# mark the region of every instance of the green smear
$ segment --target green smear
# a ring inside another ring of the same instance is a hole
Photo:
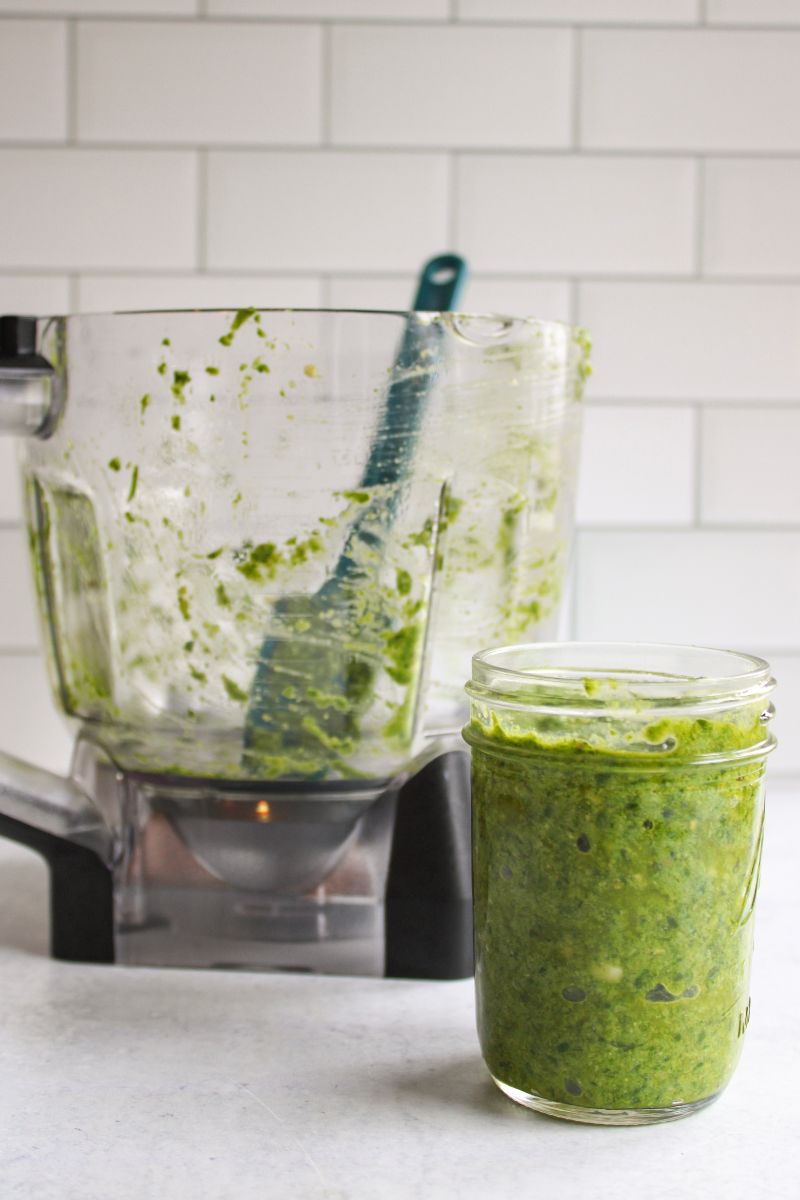
[[[129,491],[127,499],[128,504],[132,501],[136,493],[138,482],[139,473],[138,464],[133,467],[131,478]]]
[[[236,333],[246,321],[256,316],[257,310],[251,307],[238,310],[232,321],[229,332],[219,338],[220,345],[231,346]]]
[[[185,390],[191,380],[191,376],[188,371],[178,370],[173,371],[173,382],[171,386],[171,391],[174,397],[182,404],[186,403]]]
[[[247,693],[240,688],[234,681],[230,679],[227,675],[223,674],[221,678],[226,691],[230,699],[241,704],[247,703],[248,699]]]

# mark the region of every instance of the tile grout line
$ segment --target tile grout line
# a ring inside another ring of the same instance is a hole
[[[669,288],[673,286],[719,286],[735,288],[786,288],[795,290],[800,287],[800,276],[704,276],[698,279],[691,274],[667,275],[649,273],[620,275],[593,272],[571,275],[556,269],[539,272],[479,269],[471,273],[476,280],[517,283],[548,283],[619,287],[655,286]],[[132,267],[128,264],[72,268],[67,265],[50,267],[4,264],[0,268],[0,278],[18,276],[33,278],[67,274],[71,268],[89,274],[105,277],[122,275],[133,278],[152,278],[168,276],[189,277],[196,268],[176,267],[169,270],[159,266]],[[209,268],[209,273],[218,275],[292,277],[304,278],[318,274],[317,267],[262,269],[235,266]],[[398,267],[353,269],[344,266],[329,268],[332,274],[358,279],[401,278],[409,274],[408,270]],[[763,403],[787,403],[787,398],[767,397]],[[656,401],[681,399],[677,397],[657,396]],[[720,402],[737,403],[741,401],[722,397]],[[196,148],[195,153],[210,153],[206,148]],[[762,395],[753,395],[752,401],[762,401]],[[708,398],[697,396],[686,400]]]
[[[499,18],[457,17],[459,25],[480,30],[501,29],[584,29],[615,33],[631,32],[660,34],[696,32],[705,26],[717,31],[748,35],[754,33],[800,33],[800,22],[779,21],[742,24],[729,21],[712,21],[699,15],[693,19],[668,22],[625,20],[594,21],[577,18]],[[111,25],[124,23],[153,24],[177,23],[187,25],[206,19],[211,24],[248,25],[319,25],[320,16],[276,15],[261,13],[209,13],[203,0],[199,0],[201,7],[193,13],[121,12],[84,12],[91,20]],[[337,25],[369,28],[416,27],[422,30],[447,27],[454,22],[449,9],[445,16],[434,18],[393,16],[389,18],[337,16],[333,19]],[[56,9],[29,13],[21,1],[16,9],[4,9],[0,16],[0,25],[3,21],[23,19],[42,22],[65,19],[64,11]]]
[[[778,535],[795,539],[800,535],[800,521],[789,524],[764,522],[750,523],[737,520],[729,523],[719,522],[708,522],[696,527],[690,522],[672,523],[627,523],[599,522],[595,524],[580,522],[579,527],[583,533],[618,536],[637,535],[657,536],[678,534],[693,537],[699,533],[708,533],[730,537]]]
[[[458,146],[443,142],[428,144],[407,142],[337,143],[328,147],[312,140],[287,142],[268,140],[258,142],[216,141],[202,142],[202,149],[241,154],[267,155],[301,154],[328,149],[353,155],[404,157],[409,156],[442,156],[456,148],[461,155],[477,158],[509,158],[533,161],[550,158],[564,160],[586,161],[593,159],[628,161],[653,160],[668,162],[690,162],[699,157],[715,161],[746,160],[755,164],[772,161],[800,163],[800,145],[792,148],[764,148],[743,146],[735,149],[650,147],[556,146],[549,145],[480,143]],[[107,138],[80,139],[77,148],[89,151],[111,151],[123,153],[169,153],[195,151],[201,143],[197,141],[136,139],[115,141]],[[63,138],[0,137],[0,151],[35,151],[63,148]]]
[[[197,191],[195,205],[196,233],[195,253],[196,259],[196,271],[204,274],[207,269],[208,223],[208,151],[201,148],[196,151],[197,156],[196,165],[196,185]]]

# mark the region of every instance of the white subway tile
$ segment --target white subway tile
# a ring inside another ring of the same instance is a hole
[[[583,283],[579,289],[578,320],[588,327],[594,342],[592,394],[595,398],[739,400],[800,399],[800,356],[793,350],[800,342],[800,286],[689,283],[614,283]]]
[[[369,21],[391,20],[397,18],[408,20],[440,20],[448,18],[450,10],[449,0],[206,0],[207,10],[211,15],[283,17],[294,19],[315,18],[330,20],[362,18]]]
[[[477,269],[484,271],[605,273],[684,273],[692,268],[695,164],[682,159],[575,156],[465,155],[458,164],[458,244]]]
[[[328,283],[327,294],[327,303],[332,307],[345,309],[408,310],[411,306],[415,292],[416,281],[413,273],[393,276],[349,275],[340,276],[332,275]]]
[[[0,523],[20,522],[22,518],[22,487],[17,462],[17,440],[3,434],[0,438]],[[0,630],[0,642],[2,639],[2,630]]]
[[[11,648],[33,648],[38,645],[39,637],[26,535],[23,528],[0,528],[0,559],[3,563],[3,578],[0,590],[0,651]]]
[[[177,308],[308,307],[319,307],[321,303],[321,287],[318,277],[231,275],[188,275],[148,276],[86,275],[79,278],[77,311],[84,312]]]
[[[451,25],[442,27],[339,26],[333,28],[331,124],[333,142],[344,145],[421,146],[561,147],[570,143],[571,67],[571,34],[563,29],[467,28]]]
[[[800,6],[796,0],[706,0],[707,19],[709,23],[761,26],[773,24],[786,25],[800,25]]]
[[[475,312],[494,312],[517,316],[531,316],[546,320],[571,321],[571,289],[567,280],[549,279],[512,279],[483,276],[469,280],[464,298],[460,306],[464,310]]]
[[[197,14],[199,0],[0,0],[0,13],[43,14],[105,16],[181,16]]]
[[[570,320],[570,285],[564,280],[514,280],[485,277],[470,277],[458,304],[459,310],[473,312],[497,312],[515,315],[531,315],[550,320]],[[334,276],[330,279],[328,296],[330,304],[336,307],[349,308],[407,309],[413,301],[416,280],[412,274],[399,276]]]
[[[612,524],[665,526],[689,524],[693,519],[695,420],[693,411],[688,407],[590,406],[585,409],[577,508],[577,522],[585,528]]]
[[[0,439],[0,522],[19,522],[22,517],[22,491],[17,462],[17,445],[16,440],[4,434]]]
[[[0,313],[18,313],[36,315],[46,315],[66,313],[69,309],[69,283],[67,277],[62,275],[32,275],[0,274]]]
[[[778,744],[769,761],[768,778],[776,774],[783,775],[800,772],[800,695],[800,654],[773,654],[767,650],[762,654],[758,646],[753,652],[767,658],[778,686],[772,698],[776,709],[773,728]]]
[[[219,152],[209,153],[208,258],[212,268],[328,271],[343,270],[409,270],[446,244],[446,161],[442,155],[332,152],[322,154],[266,152]]]
[[[309,25],[160,22],[88,22],[79,26],[78,59],[78,131],[81,141],[239,143],[312,143],[319,140],[321,120],[321,60],[319,28]]]
[[[62,140],[67,134],[66,23],[4,19],[0,28],[0,141]]]
[[[688,23],[697,20],[699,8],[698,0],[458,0],[458,14],[463,19],[492,21],[496,20],[613,23],[648,24]]]
[[[780,32],[712,31],[586,31],[583,42],[581,124],[582,143],[589,148],[618,148],[694,150],[800,150],[800,34]]]
[[[798,235],[798,213],[800,209],[800,162],[786,159],[719,159],[706,162],[703,268],[706,274],[725,275],[800,276],[800,239]]]
[[[754,409],[719,407],[704,412],[702,428],[702,485],[701,514],[704,521],[716,524],[771,524],[800,526],[800,472],[797,467],[800,447],[800,409],[792,409],[760,406]]]
[[[630,640],[679,642],[741,648],[758,645],[765,649],[794,647],[800,643],[800,533],[671,531],[637,532],[588,532],[579,534],[577,582],[577,637],[589,640]]]
[[[196,163],[193,153],[146,151],[0,149],[0,267],[57,269],[130,268],[181,269],[195,266],[195,237]]]
[[[53,700],[43,660],[40,655],[0,656],[0,747],[4,751],[46,769],[65,775],[69,769],[73,739]]]

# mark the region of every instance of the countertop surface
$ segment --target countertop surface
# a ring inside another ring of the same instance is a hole
[[[771,787],[763,876],[757,916],[752,1015],[741,1065],[720,1101],[694,1117],[657,1128],[614,1129],[579,1126],[538,1116],[502,1098],[485,1073],[476,1040],[471,982],[437,983],[92,967],[52,962],[47,958],[46,873],[34,854],[0,841],[0,1065],[0,1196],[70,1200],[210,1199],[355,1200],[522,1197],[665,1200],[702,1198],[795,1200],[800,1193],[798,1000],[800,996],[800,812],[794,791],[783,783]]]

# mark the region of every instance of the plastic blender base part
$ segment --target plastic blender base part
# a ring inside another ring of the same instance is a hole
[[[107,766],[97,773],[100,806],[124,803],[130,844],[110,867],[93,850],[0,816],[0,834],[23,843],[42,854],[50,868],[52,956],[69,961],[335,973],[435,979],[467,978],[473,971],[472,939],[469,775],[467,754],[459,750],[438,755],[402,786],[373,791],[352,834],[345,812],[343,855],[317,889],[302,895],[259,888],[252,877],[229,882],[210,872],[183,835],[187,818],[174,822],[175,795],[183,784],[187,789],[186,812],[198,790],[195,781],[163,777],[160,782],[122,776]],[[246,839],[255,827],[263,838],[267,828],[237,817],[234,822]],[[269,789],[260,789],[253,805],[269,807]]]
[[[92,963],[114,963],[113,884],[111,870],[93,850],[23,823],[0,813],[0,835],[25,845],[37,852],[47,861],[50,877],[49,901],[50,917],[50,943],[52,956],[59,960]]]

